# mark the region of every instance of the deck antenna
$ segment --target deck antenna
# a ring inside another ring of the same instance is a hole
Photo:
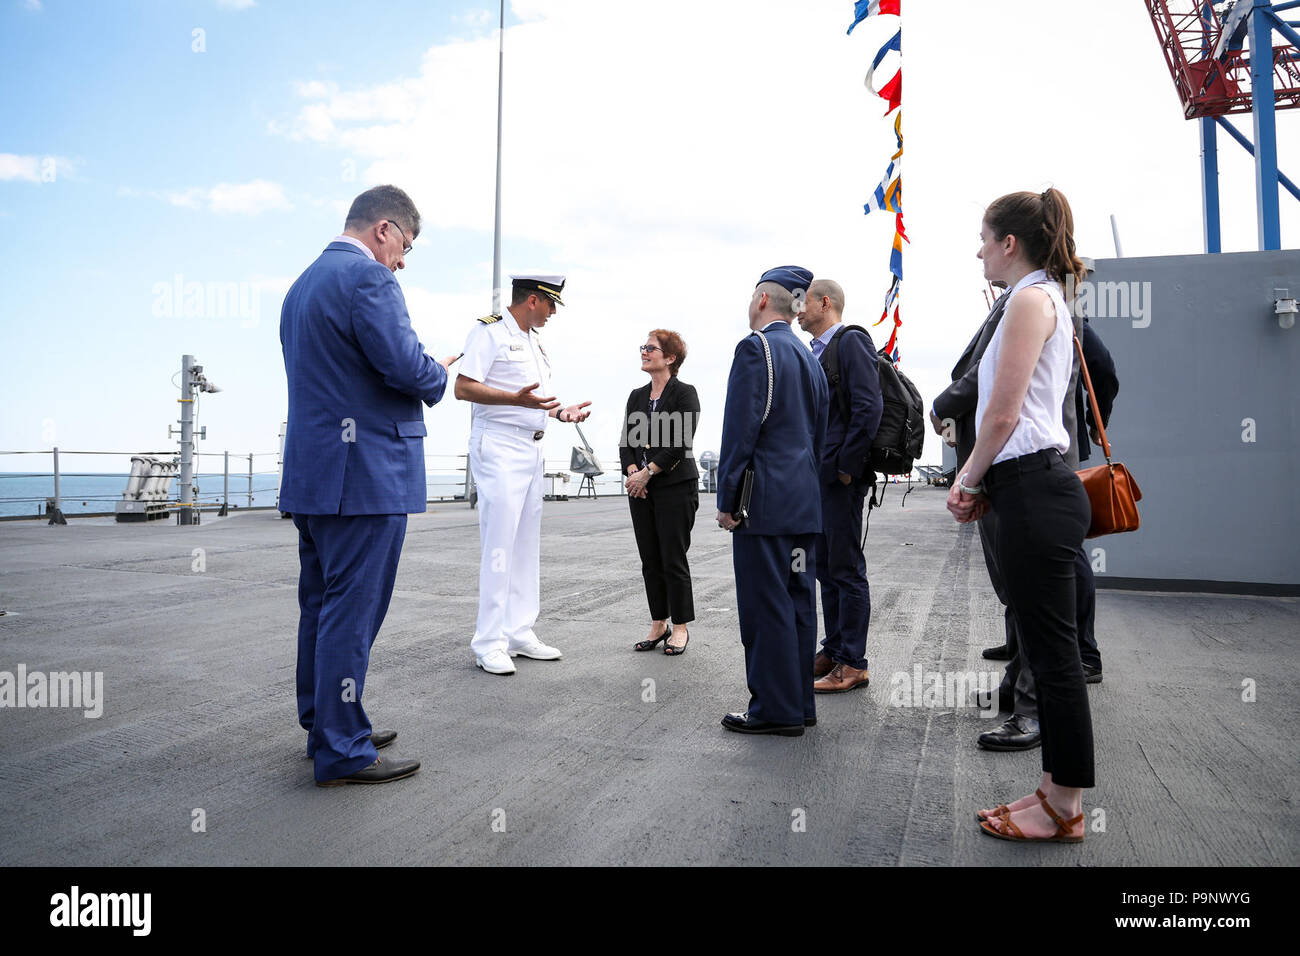
[[[492,291],[492,315],[501,315],[501,209],[503,102],[504,22],[504,0],[500,0],[499,9],[499,31],[497,131],[494,224],[494,241]],[[477,496],[470,459],[472,451],[467,448],[466,463],[466,496],[471,508],[476,507]]]
[[[502,106],[503,84],[504,32],[504,0],[500,2],[498,78],[497,128],[494,239],[493,278],[493,295],[492,314],[497,315],[501,314],[501,195],[502,169]]]

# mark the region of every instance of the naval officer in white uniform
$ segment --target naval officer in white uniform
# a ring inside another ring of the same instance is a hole
[[[511,658],[519,655],[540,660],[559,660],[562,652],[541,642],[532,630],[539,612],[540,523],[543,497],[543,441],[548,416],[563,422],[580,422],[588,418],[590,401],[564,407],[553,397],[550,362],[538,332],[555,312],[566,279],[561,275],[513,275],[512,301],[505,315],[481,318],[469,335],[453,391],[457,399],[473,402],[469,460],[477,487],[481,546],[478,617],[471,647],[477,666],[491,674],[514,674],[516,669]]]

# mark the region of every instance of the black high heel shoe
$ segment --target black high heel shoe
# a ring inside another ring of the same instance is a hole
[[[672,630],[671,626],[665,626],[663,633],[652,640],[645,640],[637,642],[634,646],[634,650],[639,652],[654,650],[661,641],[666,642],[667,638],[671,635]]]
[[[678,656],[685,653],[690,639],[689,630],[686,633],[686,642],[679,647],[672,645],[665,641],[664,654],[670,656]]]

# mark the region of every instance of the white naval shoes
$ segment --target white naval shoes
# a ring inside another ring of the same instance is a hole
[[[495,649],[482,656],[476,656],[475,662],[476,666],[491,674],[504,675],[510,675],[516,673],[516,668],[510,657],[504,650]]]
[[[543,643],[534,636],[530,642],[511,649],[508,653],[510,657],[522,656],[537,660],[558,660],[562,658],[561,650]]]

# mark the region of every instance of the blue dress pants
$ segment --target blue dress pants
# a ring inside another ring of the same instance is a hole
[[[315,779],[320,782],[350,775],[376,761],[378,754],[370,739],[372,728],[361,702],[371,648],[388,609],[407,523],[407,515],[292,515],[300,534],[299,622],[297,673],[297,699],[300,725],[308,732],[308,755],[314,759]]]
[[[739,533],[733,536],[733,556],[740,630],[745,653],[747,681],[751,696],[748,712],[753,720],[791,726],[802,726],[805,719],[815,717],[812,668],[816,645],[817,625],[815,590],[815,534],[789,535],[759,535]]]
[[[822,643],[822,651],[837,664],[845,664],[857,669],[867,669],[866,645],[871,611],[870,592],[861,540],[864,485],[855,482],[847,486],[838,481],[822,485],[821,494],[824,531],[816,536],[816,579],[820,582],[826,636]]]

